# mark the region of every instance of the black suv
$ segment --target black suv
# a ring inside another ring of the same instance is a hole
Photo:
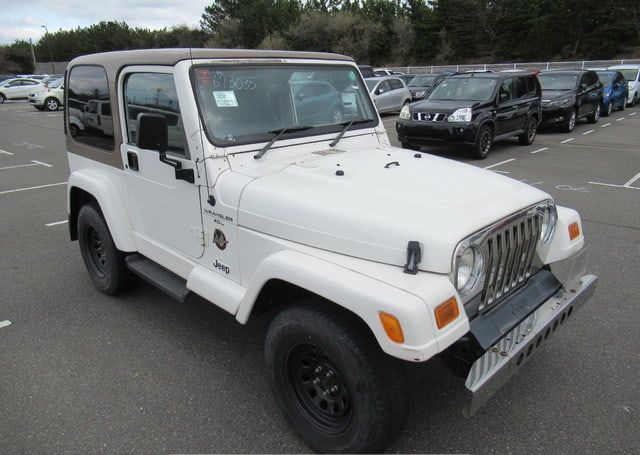
[[[543,114],[542,121],[543,125],[560,126],[564,131],[569,132],[573,130],[578,119],[586,118],[589,123],[597,123],[600,117],[600,108],[603,95],[603,87],[596,72],[591,70],[547,70],[540,73],[538,77],[543,90],[542,103]]]
[[[482,159],[486,158],[494,141],[517,136],[521,145],[529,145],[533,143],[541,117],[541,88],[535,75],[527,73],[521,74],[495,73],[471,73],[448,77],[435,87],[426,100],[403,107],[396,125],[398,138],[404,148],[419,150],[421,146],[437,143],[456,143],[469,145],[473,158]]]

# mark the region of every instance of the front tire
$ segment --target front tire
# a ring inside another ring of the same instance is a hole
[[[326,307],[331,304],[324,302],[304,302],[281,311],[272,321],[267,332],[265,347],[266,365],[272,390],[283,413],[303,441],[312,449],[321,453],[335,453],[380,452],[398,436],[406,420],[408,405],[403,368],[393,364],[393,360],[380,351],[376,341],[366,326],[352,315]]]
[[[94,204],[86,204],[80,209],[78,217],[78,238],[82,257],[90,277],[98,289],[105,294],[114,295],[127,289],[135,282],[135,277],[126,266],[125,259],[126,255],[117,249],[102,214]]]
[[[565,132],[569,133],[573,131],[575,127],[577,119],[577,113],[576,109],[572,109],[571,114],[570,112],[569,117],[566,121],[563,127],[564,132]]]
[[[537,132],[537,127],[538,123],[536,118],[532,117],[527,121],[526,129],[525,127],[525,132],[518,136],[520,146],[521,145],[530,145],[534,142]]]
[[[610,101],[608,105],[607,104],[607,108],[603,115],[606,117],[610,116],[612,114],[613,110],[613,101]]]
[[[57,99],[51,97],[46,99],[44,105],[48,111],[56,111],[59,109],[60,105]]]
[[[488,156],[493,140],[493,131],[491,127],[487,125],[483,125],[480,129],[477,136],[476,141],[471,150],[471,156],[475,159],[484,159]]]

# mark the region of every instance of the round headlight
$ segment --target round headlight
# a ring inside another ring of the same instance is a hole
[[[549,241],[552,236],[555,229],[557,218],[555,207],[553,205],[549,205],[543,209],[542,213],[541,226],[540,243],[545,244]]]
[[[465,247],[458,256],[456,275],[456,286],[459,292],[466,293],[473,289],[481,275],[483,271],[483,258],[479,249],[474,246]]]

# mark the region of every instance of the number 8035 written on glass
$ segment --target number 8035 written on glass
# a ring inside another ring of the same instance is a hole
[[[213,89],[232,90],[254,90],[256,87],[255,77],[239,75],[237,76],[218,72],[214,74],[213,85]]]

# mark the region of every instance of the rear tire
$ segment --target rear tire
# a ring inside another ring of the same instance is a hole
[[[594,124],[598,122],[600,117],[600,104],[599,102],[594,113],[587,117],[587,122],[591,124]]]
[[[471,156],[475,159],[484,159],[488,156],[493,140],[493,132],[491,127],[487,125],[483,125],[480,129],[477,136],[475,144],[471,147]]]
[[[135,277],[128,269],[125,262],[126,254],[117,250],[107,225],[99,209],[93,204],[87,204],[81,207],[78,217],[78,238],[82,257],[90,277],[98,289],[105,294],[114,295],[131,287],[135,282]]]
[[[285,309],[275,316],[268,329],[265,344],[266,365],[270,383],[277,402],[283,413],[304,443],[319,453],[369,453],[382,451],[399,435],[406,420],[408,408],[404,367],[380,351],[377,342],[363,322],[352,315],[329,307],[330,303],[310,301]]]
[[[518,136],[519,144],[522,145],[530,145],[534,142],[537,132],[537,128],[538,122],[535,117],[531,117],[527,122],[525,132]]]

